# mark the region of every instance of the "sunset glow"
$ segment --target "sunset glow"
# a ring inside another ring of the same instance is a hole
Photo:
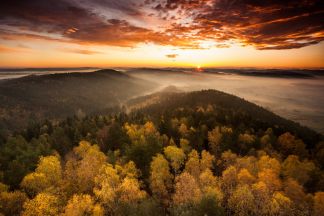
[[[322,41],[324,37],[323,24],[323,11],[316,0],[298,4],[293,1],[282,3],[270,3],[266,4],[250,3],[231,4],[230,1],[199,0],[195,1],[133,0],[109,1],[50,0],[45,2],[38,0],[30,2],[15,0],[4,4],[0,10],[0,67],[64,67],[85,66],[108,67],[122,66],[129,67],[143,66],[168,67],[194,67],[199,64],[209,67],[296,67],[300,68],[319,67],[324,67],[324,45]],[[243,13],[247,15],[243,17],[236,15]]]

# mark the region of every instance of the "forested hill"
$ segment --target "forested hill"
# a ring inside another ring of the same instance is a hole
[[[155,87],[152,83],[136,78],[130,76],[118,71],[105,69],[94,72],[55,74],[37,76],[33,75],[17,79],[5,80],[1,81],[0,88],[0,125],[11,128],[22,128],[29,119],[42,119],[46,116],[48,118],[56,118],[65,117],[79,113],[84,113],[88,114],[100,110],[118,105],[122,102],[134,96],[142,94],[147,91],[151,90]]]
[[[78,215],[146,216],[154,215],[223,216],[227,215],[242,216],[296,215],[315,216],[322,215],[324,199],[324,143],[322,137],[314,132],[275,115],[259,107],[232,95],[212,90],[184,93],[174,93],[175,89],[169,88],[165,91],[133,100],[128,103],[129,112],[120,111],[105,115],[72,116],[60,121],[47,120],[42,123],[35,123],[10,136],[3,136],[0,132],[0,215],[12,215],[35,216]]]
[[[202,112],[209,111],[210,114],[205,117],[207,122],[229,125],[243,130],[246,128],[252,128],[255,130],[265,130],[268,128],[272,128],[278,134],[288,131],[293,134],[296,134],[306,142],[309,148],[313,148],[316,143],[323,138],[323,136],[314,131],[295,122],[288,120],[273,113],[253,103],[247,101],[239,97],[215,90],[207,90],[191,92],[187,93],[183,92],[179,93],[178,91],[176,94],[174,89],[136,98],[128,101],[128,106],[130,110],[143,112],[155,118],[159,118],[163,116],[177,115],[177,113],[184,113],[181,115],[190,115],[197,123],[200,119],[204,118]]]

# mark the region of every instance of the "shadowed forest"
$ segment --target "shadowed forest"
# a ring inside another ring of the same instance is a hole
[[[324,143],[323,135],[277,115],[261,107],[235,96],[215,90],[183,92],[176,87],[169,87],[151,94],[157,86],[153,83],[112,70],[97,71],[90,76],[83,74],[61,74],[38,76],[32,76],[6,81],[0,87],[1,105],[0,162],[0,214],[5,215],[178,215],[311,215],[321,216],[324,211]],[[76,82],[80,85],[68,85]]]

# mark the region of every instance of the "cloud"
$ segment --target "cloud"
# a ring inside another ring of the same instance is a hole
[[[173,58],[173,59],[178,57],[178,54],[167,54],[166,57],[169,58]]]
[[[275,0],[263,1],[241,0],[168,0],[166,1],[151,1],[148,3],[152,5],[159,4],[154,9],[160,12],[181,14],[182,20],[193,20],[189,22],[175,22],[173,26],[168,31],[175,35],[189,36],[194,40],[199,40],[212,39],[219,42],[233,40],[237,41],[245,45],[252,45],[259,49],[286,49],[302,47],[318,43],[324,39],[324,6],[320,0],[299,1],[291,0],[283,1]]]
[[[1,45],[0,46],[0,53],[5,53],[20,52],[26,52],[31,51],[26,47],[12,47]]]
[[[86,49],[82,49],[74,48],[76,49],[71,48],[73,49],[67,48],[63,48],[65,49],[60,49],[65,52],[69,52],[77,54],[88,55],[99,54],[103,54],[102,52],[96,51]]]
[[[140,4],[145,1],[137,0],[90,0],[86,1],[82,0],[74,0],[78,6],[86,8],[92,8],[96,9],[97,8],[108,9],[122,12],[131,16],[141,16],[142,14],[140,7]]]
[[[143,43],[151,43],[174,46],[185,49],[202,49],[201,41],[214,41],[218,47],[228,47],[230,43],[235,42],[244,45],[251,45],[261,50],[268,49],[285,49],[298,48],[318,43],[324,40],[324,7],[321,0],[302,0],[298,1],[292,0],[283,1],[277,0],[262,1],[248,0],[91,0],[35,0],[31,1],[21,0],[3,0],[0,10],[0,38],[12,39],[22,37],[36,39],[54,40],[80,44],[94,44],[127,47],[134,47]]]
[[[149,29],[133,25],[124,20],[116,19],[105,19],[105,17],[71,3],[74,1],[54,0],[35,0],[31,1],[15,0],[9,1],[5,0],[0,9],[0,25],[5,26],[10,26],[11,30],[2,29],[0,32],[0,37],[10,39],[22,37],[39,38],[67,41],[82,44],[96,44],[117,46],[126,47],[133,47],[141,43],[150,43],[174,45],[178,44],[179,39],[168,36],[159,32],[155,32]]]

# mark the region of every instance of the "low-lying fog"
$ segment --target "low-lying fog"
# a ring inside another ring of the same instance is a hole
[[[266,77],[246,76],[231,74],[218,74],[196,73],[190,73],[178,75],[171,73],[159,72],[151,73],[136,73],[128,72],[134,76],[156,82],[160,84],[160,89],[171,85],[175,86],[184,91],[191,91],[205,89],[214,89],[226,92],[240,97],[264,107],[283,117],[300,123],[324,134],[324,76],[319,76],[311,79],[293,78],[276,78]]]

